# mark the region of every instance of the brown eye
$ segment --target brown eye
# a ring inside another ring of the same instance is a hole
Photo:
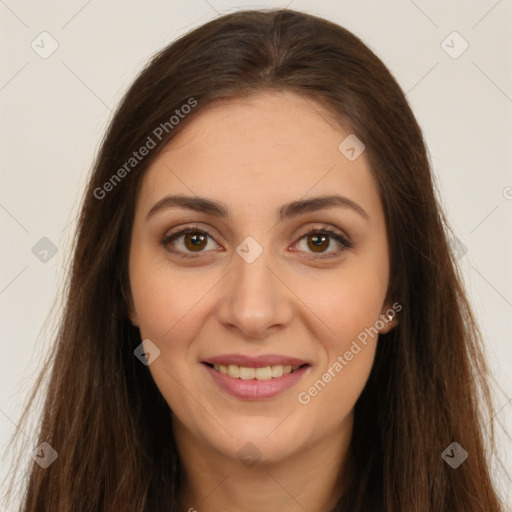
[[[201,251],[206,245],[207,237],[198,232],[196,233],[188,233],[184,235],[184,244],[186,248],[192,251],[196,250]]]
[[[325,227],[320,229],[312,229],[303,235],[299,240],[299,245],[303,240],[307,240],[306,246],[306,250],[301,250],[301,252],[317,254],[319,256],[304,256],[308,259],[315,259],[320,260],[338,256],[347,249],[353,247],[351,242],[343,235],[329,228]],[[183,258],[196,258],[209,252],[206,248],[210,239],[214,241],[212,236],[208,233],[195,227],[189,227],[165,237],[160,243],[166,250]],[[339,248],[328,251],[332,244],[332,239]]]
[[[320,235],[314,234],[316,235],[310,235],[306,238],[308,238],[308,247],[312,249],[313,252],[322,252],[328,248],[330,244],[328,237],[324,235]]]
[[[315,253],[319,256],[304,256],[307,258],[320,260],[338,256],[346,250],[353,247],[352,243],[343,235],[327,227],[319,229],[312,229],[303,235],[299,240],[299,245],[302,240],[306,239],[306,250],[302,251],[308,254]],[[327,250],[331,247],[331,240],[334,240],[338,248],[330,251]]]
[[[205,231],[194,228],[185,228],[185,229],[167,236],[160,242],[165,249],[180,257],[187,258],[192,258],[199,257],[203,253],[210,252],[203,250],[208,246],[209,239],[213,240],[213,238]]]

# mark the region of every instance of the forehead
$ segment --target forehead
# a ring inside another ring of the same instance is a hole
[[[332,154],[338,151],[339,138],[344,131],[334,123],[332,115],[314,100],[289,92],[263,92],[249,97],[218,102],[206,106],[192,122],[168,144],[165,154],[179,153],[192,162],[201,162],[213,156],[226,162],[237,164],[240,170],[262,169],[262,162],[270,175],[279,166],[281,170],[285,162],[293,163],[303,158],[318,160],[320,164]],[[272,164],[272,159],[279,157],[279,164]]]
[[[244,207],[248,205],[278,203],[294,200],[305,195],[321,195],[339,192],[365,204],[371,210],[371,203],[380,203],[377,190],[364,153],[352,162],[340,151],[339,146],[350,134],[350,128],[335,122],[334,115],[313,99],[288,92],[265,92],[247,98],[224,101],[206,106],[196,116],[168,145],[147,170],[140,193],[141,202],[146,203],[157,200],[166,193],[174,192],[207,196]]]

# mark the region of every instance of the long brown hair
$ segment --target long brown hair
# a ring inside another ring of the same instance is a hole
[[[136,196],[142,176],[162,148],[209,103],[272,90],[287,90],[318,101],[341,123],[345,123],[363,143],[381,196],[387,226],[391,266],[388,298],[402,305],[397,327],[381,337],[370,377],[356,404],[354,430],[345,467],[347,487],[335,511],[365,511],[371,488],[379,510],[391,512],[458,511],[487,512],[503,510],[491,479],[484,427],[488,420],[490,447],[494,446],[493,409],[481,339],[447,241],[450,230],[437,199],[425,144],[419,127],[397,82],[376,55],[349,31],[324,19],[291,10],[239,11],[217,18],[186,34],[154,56],[124,96],[104,138],[86,190],[74,242],[74,254],[61,322],[51,354],[37,384],[49,375],[40,427],[39,443],[46,442],[58,452],[58,460],[45,469],[33,462],[28,469],[22,511],[133,511],[179,510],[176,499],[183,477],[172,434],[171,412],[147,370],[133,354],[141,340],[139,330],[130,323],[127,313],[129,286],[127,263]],[[440,455],[454,441],[470,455],[457,469],[450,467]],[[151,136],[156,146],[144,159],[117,172]],[[196,102],[177,123],[169,121],[176,110]],[[22,418],[26,416],[33,394]]]

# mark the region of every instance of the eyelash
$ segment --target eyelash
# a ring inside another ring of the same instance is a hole
[[[332,238],[341,244],[341,248],[335,251],[329,256],[322,255],[316,256],[305,256],[306,259],[317,260],[323,260],[332,258],[338,256],[347,249],[351,249],[353,246],[349,240],[339,233],[325,226],[321,228],[313,228],[309,230],[300,237],[298,241],[299,241],[313,234],[322,235],[326,235]],[[199,229],[195,226],[185,228],[175,233],[173,233],[163,238],[160,243],[167,251],[171,252],[181,258],[190,259],[201,257],[201,252],[197,253],[194,255],[189,254],[169,248],[169,244],[181,236],[188,234],[201,234],[205,235],[213,240],[213,238],[207,231]]]

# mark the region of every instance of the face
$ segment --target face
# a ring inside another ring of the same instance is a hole
[[[153,354],[149,370],[174,415],[177,432],[224,456],[234,458],[248,441],[257,447],[262,459],[273,462],[308,450],[351,430],[354,406],[365,385],[373,362],[378,336],[391,328],[381,318],[392,306],[384,302],[388,286],[389,263],[385,221],[379,195],[364,152],[355,160],[337,147],[351,132],[336,126],[318,103],[292,93],[270,92],[206,107],[165,149],[147,170],[138,193],[129,259],[129,271],[132,300],[129,318],[139,327],[146,351]],[[341,196],[327,204],[310,200],[325,196]],[[179,195],[191,199],[178,202],[170,200]]]

